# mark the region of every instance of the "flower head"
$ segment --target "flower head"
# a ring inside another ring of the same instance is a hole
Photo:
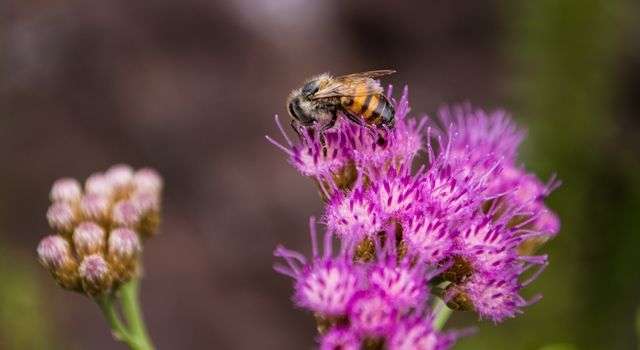
[[[441,108],[439,114],[441,123],[446,127],[450,126],[449,135],[452,143],[451,147],[452,159],[465,157],[467,149],[472,149],[472,160],[476,160],[486,155],[493,155],[495,160],[502,158],[507,163],[513,163],[517,155],[517,149],[525,136],[525,132],[517,129],[510,116],[500,109],[489,114],[479,109],[473,109],[469,103],[452,108]]]
[[[348,305],[353,296],[363,288],[362,275],[358,267],[351,264],[351,256],[344,248],[337,257],[332,257],[331,240],[332,234],[326,233],[324,256],[320,256],[317,250],[317,240],[315,222],[313,218],[310,222],[314,253],[312,261],[308,262],[304,257],[299,254],[280,247],[275,251],[275,255],[284,258],[289,266],[276,265],[277,271],[295,278],[295,293],[294,300],[297,305],[324,317],[337,317],[346,315]]]
[[[360,339],[356,336],[352,330],[345,328],[340,327],[336,327],[331,329],[320,338],[320,350],[361,350],[361,343]]]
[[[405,220],[403,228],[403,239],[411,253],[419,256],[424,261],[428,263],[436,263],[451,255],[454,244],[453,237],[457,234],[452,222],[432,211],[426,210],[416,214]]]
[[[351,327],[356,333],[364,336],[377,337],[382,337],[390,334],[395,324],[396,316],[396,310],[393,306],[391,298],[381,290],[377,289],[372,289],[367,291],[363,291],[355,295],[350,302],[348,310],[348,315]]]
[[[325,220],[329,229],[333,231],[339,236],[359,241],[366,237],[371,236],[381,231],[386,221],[386,216],[382,213],[374,195],[371,191],[367,189],[360,183],[351,191],[346,194],[338,191],[329,202],[326,208]]]
[[[450,348],[455,341],[457,335],[451,334],[444,334],[436,331],[432,326],[432,320],[421,318],[423,317],[409,317],[401,321],[392,334],[387,345],[389,350],[442,350]]]
[[[371,190],[382,212],[388,217],[402,220],[412,214],[420,204],[423,186],[421,173],[412,176],[409,168],[402,166],[398,168],[392,167],[385,171],[376,171],[369,175],[371,182]]]

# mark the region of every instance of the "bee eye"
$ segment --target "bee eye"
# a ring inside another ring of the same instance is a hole
[[[303,87],[301,93],[304,96],[308,96],[313,94],[318,91],[319,87],[318,81],[314,81],[310,82]]]
[[[300,102],[298,98],[296,98],[291,100],[288,106],[289,112],[290,114],[293,118],[303,122],[307,119],[304,114],[303,111],[300,106]]]
[[[296,113],[296,109],[299,109],[298,103],[297,99],[293,99],[289,102],[288,107],[289,114],[293,117],[293,118],[298,120],[300,119],[298,115]]]

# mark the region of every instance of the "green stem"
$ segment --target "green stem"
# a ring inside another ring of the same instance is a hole
[[[154,348],[147,331],[144,321],[139,301],[138,293],[139,291],[139,278],[135,277],[130,281],[122,285],[120,289],[120,300],[122,311],[131,332],[137,341],[139,346],[136,350],[153,350]]]
[[[119,301],[126,324],[122,322],[121,318],[116,307],[116,300],[113,295],[104,297],[96,300],[108,321],[111,327],[114,338],[126,344],[131,350],[155,350],[148,335],[143,319],[138,297],[139,283],[139,278],[133,278],[132,280],[122,285],[119,291]]]
[[[104,297],[96,300],[110,325],[112,330],[113,337],[117,340],[121,341],[128,345],[133,349],[135,349],[135,341],[129,332],[122,323],[115,307],[114,300],[110,297]]]
[[[434,304],[432,310],[437,313],[433,323],[434,330],[441,330],[444,326],[453,312],[453,310],[446,306],[446,304],[438,297],[437,300]]]

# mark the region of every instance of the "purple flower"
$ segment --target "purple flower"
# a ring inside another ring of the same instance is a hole
[[[423,182],[421,176],[421,171],[412,176],[409,168],[402,166],[397,169],[393,166],[385,171],[375,171],[368,174],[371,181],[371,191],[380,209],[387,217],[402,220],[412,214],[421,201],[422,188]]]
[[[429,298],[427,281],[442,271],[427,271],[427,265],[418,257],[407,255],[398,250],[395,244],[387,244],[384,238],[376,235],[369,238],[375,253],[371,259],[356,259],[353,253],[355,244],[343,237],[341,252],[334,257],[331,249],[333,235],[331,231],[326,232],[324,243],[324,253],[320,255],[317,241],[315,219],[310,219],[313,251],[313,257],[311,263],[298,253],[279,247],[274,254],[287,260],[288,266],[276,265],[276,270],[293,278],[295,287],[294,302],[299,306],[313,312],[327,329],[327,333],[320,338],[321,348],[332,346],[354,346],[372,343],[386,344],[404,319],[420,315],[427,315],[424,320],[429,328],[432,318],[426,305]],[[433,334],[439,339],[445,336],[432,329]],[[419,338],[417,342],[425,342]]]
[[[436,263],[443,260],[452,254],[454,243],[453,239],[455,232],[451,222],[431,211],[424,211],[411,217],[404,222],[403,229],[403,235],[404,241],[407,245],[409,250],[412,254],[418,255],[425,263]]]
[[[379,208],[371,190],[365,189],[361,181],[354,189],[346,194],[338,191],[329,202],[326,207],[326,213],[324,217],[328,228],[339,236],[359,241],[366,237],[371,236],[381,231],[387,218]]]
[[[524,283],[518,283],[517,279],[518,271],[513,271],[502,274],[490,275],[478,274],[465,283],[448,289],[445,295],[446,300],[455,304],[460,300],[465,300],[471,304],[467,305],[477,312],[481,318],[488,318],[492,320],[496,323],[506,318],[512,318],[517,314],[522,313],[522,308],[535,302],[541,299],[539,295],[526,302],[519,294],[520,290],[533,280],[531,279]],[[541,268],[535,275],[539,274],[542,270]]]
[[[324,255],[320,257],[317,247],[315,220],[311,218],[310,222],[313,247],[313,257],[310,263],[299,253],[287,250],[282,247],[276,248],[275,255],[283,258],[288,262],[288,267],[281,265],[276,265],[276,270],[295,279],[295,293],[294,300],[297,305],[314,312],[324,317],[342,316],[346,314],[348,305],[353,296],[363,288],[362,275],[358,267],[351,263],[352,257],[344,248],[337,257],[332,257],[331,241],[332,235],[327,232],[325,240]]]
[[[387,350],[442,350],[447,349],[455,343],[456,336],[452,334],[446,334],[440,333],[433,329],[431,320],[418,317],[411,317],[401,321],[390,337],[387,346]]]
[[[377,338],[389,335],[395,325],[397,311],[393,306],[393,302],[392,298],[382,291],[378,289],[373,289],[360,292],[353,297],[348,308],[348,316],[351,328],[359,335]]]
[[[369,276],[368,281],[371,288],[383,291],[395,308],[401,311],[405,311],[415,306],[417,300],[425,300],[427,296],[428,290],[426,283],[427,277],[425,270],[425,266],[419,259],[417,264],[415,259],[410,258],[406,258],[398,262],[400,258],[395,254],[390,254],[378,258],[378,262],[371,267],[367,275]]]
[[[547,265],[547,256],[532,254],[536,248],[559,231],[559,218],[544,205],[544,200],[559,184],[554,178],[545,184],[516,163],[517,149],[526,134],[517,128],[508,115],[501,111],[490,113],[472,109],[470,105],[440,110],[440,120],[444,129],[432,125],[426,128],[427,119],[408,119],[407,88],[398,102],[388,95],[396,110],[394,128],[363,127],[341,118],[334,129],[324,132],[324,147],[315,128],[301,129],[300,140],[295,143],[288,138],[277,118],[277,123],[286,141],[285,146],[266,138],[287,153],[291,162],[302,174],[315,180],[326,203],[323,221],[327,227],[323,255],[318,252],[314,220],[312,224],[313,258],[309,262],[303,255],[279,247],[274,254],[287,260],[288,266],[276,265],[276,270],[293,278],[295,287],[294,303],[316,314],[324,335],[320,339],[321,349],[357,349],[384,348],[390,350],[418,349],[439,350],[449,348],[461,333],[444,333],[433,328],[434,316],[428,305],[439,297],[455,310],[473,310],[481,317],[497,322],[522,312],[522,308],[536,301],[539,297],[527,301],[520,296],[520,290],[535,280]],[[421,150],[427,150],[428,163],[420,165],[412,164]],[[333,257],[331,247],[334,234],[341,240],[341,251]],[[521,278],[529,269],[537,269],[525,282]]]
[[[488,114],[478,109],[474,110],[469,103],[451,108],[441,108],[439,112],[440,120],[443,126],[450,127],[448,134],[452,143],[451,148],[451,159],[457,159],[463,158],[467,155],[466,148],[473,150],[470,155],[476,160],[490,153],[496,160],[503,159],[507,164],[515,162],[517,154],[517,148],[525,136],[525,131],[518,130],[508,114],[500,110]]]
[[[335,327],[326,332],[320,339],[320,350],[361,350],[361,342],[352,330],[346,328],[340,327]]]

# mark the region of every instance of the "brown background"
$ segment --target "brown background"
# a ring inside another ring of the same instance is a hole
[[[321,204],[312,184],[289,167],[284,154],[264,140],[265,133],[281,138],[272,119],[276,113],[286,117],[285,99],[289,91],[310,75],[325,71],[340,74],[387,67],[400,72],[384,81],[409,87],[413,115],[433,114],[441,104],[468,100],[489,110],[502,105],[515,111],[524,110],[528,98],[519,87],[522,61],[508,49],[518,42],[512,18],[525,14],[528,8],[497,1],[420,2],[418,6],[402,3],[283,0],[190,1],[4,1],[0,3],[1,145],[5,161],[1,171],[2,188],[0,245],[13,252],[4,272],[19,266],[33,276],[41,307],[36,309],[51,340],[45,343],[53,349],[125,349],[112,341],[100,311],[88,299],[57,289],[43,269],[36,265],[34,250],[40,238],[50,233],[45,219],[50,185],[58,176],[84,177],[118,162],[157,168],[166,181],[163,222],[160,235],[145,246],[145,276],[142,287],[143,305],[150,332],[159,349],[308,349],[313,345],[314,328],[311,316],[291,306],[291,280],[274,273],[272,251],[278,243],[306,252],[310,250],[307,225],[308,216],[322,214]],[[485,322],[480,332],[489,337],[541,332],[518,346],[530,350],[551,342],[578,342],[590,328],[570,326],[581,317],[580,305],[573,305],[556,314],[535,317],[540,322],[526,329],[519,319],[496,327]],[[620,63],[632,79],[618,84],[622,101],[635,90],[640,70],[634,58]],[[534,128],[528,154],[536,154],[536,144],[547,137]],[[624,102],[618,110],[631,116],[638,111],[636,102]],[[574,245],[575,235],[557,243],[555,255]],[[548,286],[544,303],[565,298]],[[553,273],[539,285],[564,287]],[[542,177],[561,166],[539,162]],[[13,332],[11,316],[6,314],[4,336]],[[637,135],[637,125],[631,117],[626,135]],[[624,330],[624,343],[629,344],[634,333]],[[575,269],[579,262],[563,266],[558,270]],[[472,336],[462,346],[475,344]],[[512,348],[503,339],[501,348]]]

